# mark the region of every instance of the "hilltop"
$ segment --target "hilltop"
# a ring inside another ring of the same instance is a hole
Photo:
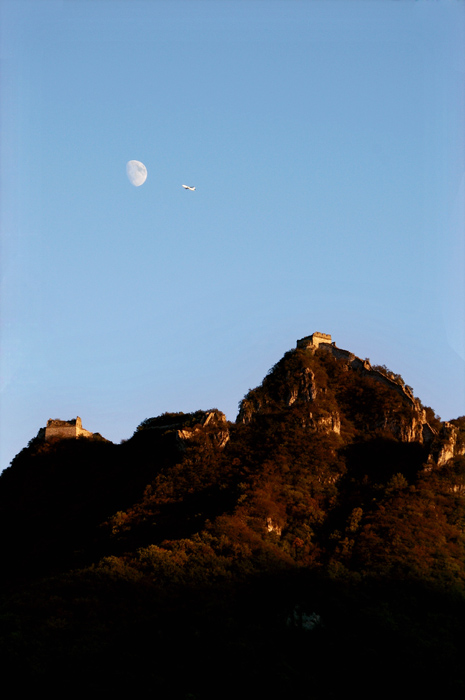
[[[8,622],[1,640],[8,673],[19,675],[25,687],[44,687],[78,673],[84,688],[156,690],[159,697],[217,698],[219,683],[241,693],[296,696],[311,677],[313,697],[330,698],[351,689],[368,698],[388,664],[390,672],[383,687],[453,693],[464,689],[460,662],[465,649],[461,631],[465,618],[465,417],[444,424],[430,407],[424,406],[400,376],[337,347],[327,334],[314,334],[299,341],[242,400],[235,424],[217,409],[189,414],[169,413],[144,419],[128,441],[117,446],[88,431],[76,436],[75,421],[49,421],[47,438],[43,428],[0,477],[0,517],[4,565],[2,614]],[[362,657],[365,661],[363,672],[354,673]],[[69,435],[53,432],[64,426]]]

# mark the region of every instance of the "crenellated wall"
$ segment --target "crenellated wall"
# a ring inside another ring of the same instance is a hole
[[[303,338],[297,341],[297,348],[304,349],[310,347],[318,348],[320,344],[332,344],[331,335],[316,332],[311,335]]]
[[[65,421],[58,419],[48,419],[45,431],[45,440],[55,437],[62,438],[75,438],[83,436],[86,437],[92,437],[93,433],[82,428],[82,422],[79,416],[77,418],[69,421]]]

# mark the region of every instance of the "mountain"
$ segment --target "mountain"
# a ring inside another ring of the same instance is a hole
[[[109,691],[153,691],[159,698],[212,698],[221,695],[284,697],[332,698],[352,690],[364,698],[378,692],[456,693],[463,689],[465,598],[465,416],[445,424],[419,401],[400,376],[336,346],[327,335],[317,333],[299,341],[242,400],[236,422],[231,424],[218,409],[187,414],[169,413],[142,421],[130,439],[117,446],[95,434],[67,440],[42,428],[0,477],[0,525],[3,563],[0,640],[4,679],[12,679],[24,689],[75,687]],[[77,425],[77,421],[48,421],[55,427]]]

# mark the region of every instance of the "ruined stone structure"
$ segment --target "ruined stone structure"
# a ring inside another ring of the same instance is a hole
[[[311,347],[317,348],[321,344],[331,344],[332,340],[330,335],[322,333],[316,332],[311,335],[303,338],[297,341],[297,348],[304,349]]]
[[[55,437],[62,438],[77,438],[82,436],[87,437],[92,437],[93,433],[82,428],[81,418],[78,416],[75,420],[65,421],[58,419],[48,419],[45,431],[45,440]]]

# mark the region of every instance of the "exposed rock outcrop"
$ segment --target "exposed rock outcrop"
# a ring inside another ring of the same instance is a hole
[[[290,372],[287,373],[286,381],[286,385],[288,389],[288,395],[286,399],[287,406],[291,406],[297,401],[313,402],[316,398],[318,391],[314,373],[311,369],[304,367],[299,377],[297,377],[297,383],[291,380]]]
[[[266,377],[261,386],[249,391],[240,406],[237,422],[248,425],[259,414],[280,412],[290,408],[294,409],[300,423],[311,430],[340,433],[343,420],[341,401],[345,403],[345,419],[354,422],[364,431],[379,431],[405,442],[416,442],[430,446],[438,431],[428,423],[424,407],[400,377],[371,366],[369,359],[361,359],[351,352],[337,347],[328,334],[315,333],[298,341],[296,350],[288,352]],[[341,397],[341,380],[331,379],[331,371],[324,359],[327,354],[336,360],[339,376],[344,372],[354,373],[350,385],[353,389]],[[370,395],[374,393],[383,393],[382,402],[384,410],[369,411]],[[352,390],[354,407],[358,401],[357,408],[352,408],[350,394]],[[308,405],[309,412],[300,410],[303,405]]]
[[[229,440],[229,430],[226,416],[220,411],[215,409],[207,412],[199,411],[197,413],[199,420],[196,424],[191,427],[185,427],[177,430],[177,439],[182,445],[199,437],[204,434],[212,443],[216,448],[223,449]]]
[[[229,431],[228,422],[225,415],[217,409],[213,409],[206,411],[200,410],[193,413],[166,413],[154,418],[147,419],[138,427],[137,432],[144,431],[155,431],[160,434],[174,433],[178,446],[183,449],[191,441],[203,437],[215,447],[221,449],[226,445],[229,439]]]
[[[465,445],[459,440],[459,431],[452,423],[444,422],[440,431],[433,442],[430,455],[430,459],[437,463],[438,466],[442,466],[451,459],[465,454]]]

